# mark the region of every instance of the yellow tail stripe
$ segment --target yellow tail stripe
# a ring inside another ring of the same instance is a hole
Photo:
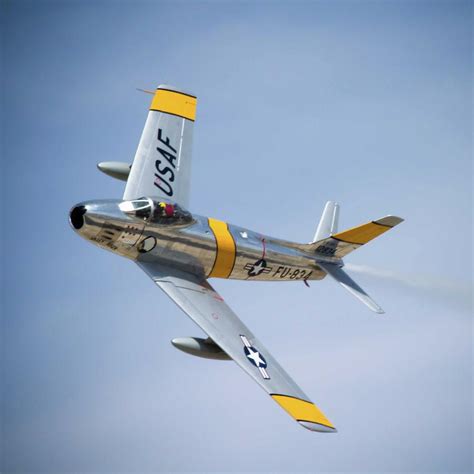
[[[391,226],[387,226],[382,224],[377,224],[372,222],[341,232],[336,234],[331,237],[348,243],[357,244],[363,245],[382,234],[391,229]]]
[[[209,225],[216,239],[216,257],[213,268],[210,273],[209,277],[228,278],[232,272],[235,263],[236,251],[235,241],[229,231],[227,223],[215,219],[209,218]]]
[[[162,89],[157,89],[153,98],[150,108],[150,110],[168,113],[175,115],[194,121],[196,116],[196,109],[197,101],[196,97],[184,94],[179,92]]]
[[[324,415],[313,403],[290,396],[283,395],[271,394],[272,398],[286,411],[295,419],[298,421],[307,421],[326,426],[331,428],[335,428],[329,420]]]

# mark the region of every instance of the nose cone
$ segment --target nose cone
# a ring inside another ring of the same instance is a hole
[[[70,213],[70,222],[74,229],[78,230],[82,228],[84,224],[84,215],[86,214],[87,210],[85,206],[84,205],[80,205],[73,208]]]
[[[69,221],[71,226],[76,233],[85,239],[94,241],[95,243],[98,236],[104,228],[104,226],[121,227],[124,215],[120,210],[118,206],[119,200],[95,200],[93,201],[86,201],[77,203],[70,211],[69,216]]]
[[[74,231],[81,236],[87,239],[90,239],[98,234],[104,221],[100,213],[96,204],[91,202],[82,202],[77,204],[70,210],[69,217],[69,222]]]

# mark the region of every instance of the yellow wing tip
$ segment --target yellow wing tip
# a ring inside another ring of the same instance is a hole
[[[312,431],[329,432],[336,432],[335,428],[318,407],[312,402],[288,395],[275,394],[271,394],[272,398],[291,416],[304,427]]]
[[[150,110],[175,115],[195,122],[196,114],[197,98],[193,95],[182,91],[172,86],[160,85],[156,90],[150,106]]]

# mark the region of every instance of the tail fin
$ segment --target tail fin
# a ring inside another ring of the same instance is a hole
[[[402,218],[394,216],[388,216],[338,233],[333,234],[329,237],[310,244],[310,248],[314,253],[326,256],[331,256],[341,258],[389,230],[404,221]]]
[[[320,221],[313,239],[312,243],[322,240],[328,237],[337,232],[338,225],[339,209],[339,204],[333,201],[328,201],[325,206]]]
[[[366,305],[373,311],[380,314],[384,314],[384,310],[352,279],[350,277],[341,267],[333,264],[318,262],[318,265],[340,284],[344,288],[347,290]]]

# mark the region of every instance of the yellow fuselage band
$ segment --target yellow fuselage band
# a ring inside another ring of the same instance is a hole
[[[162,89],[157,89],[153,98],[150,108],[150,110],[168,113],[194,121],[196,116],[196,109],[197,101],[196,97],[185,94],[179,92]]]
[[[306,421],[320,424],[331,428],[335,428],[332,424],[324,415],[313,403],[290,396],[273,394],[272,397],[277,403],[295,419],[298,421]]]
[[[209,277],[228,278],[232,272],[235,263],[236,251],[235,241],[229,231],[228,226],[225,222],[210,218],[209,219],[209,225],[216,239],[216,258]]]

